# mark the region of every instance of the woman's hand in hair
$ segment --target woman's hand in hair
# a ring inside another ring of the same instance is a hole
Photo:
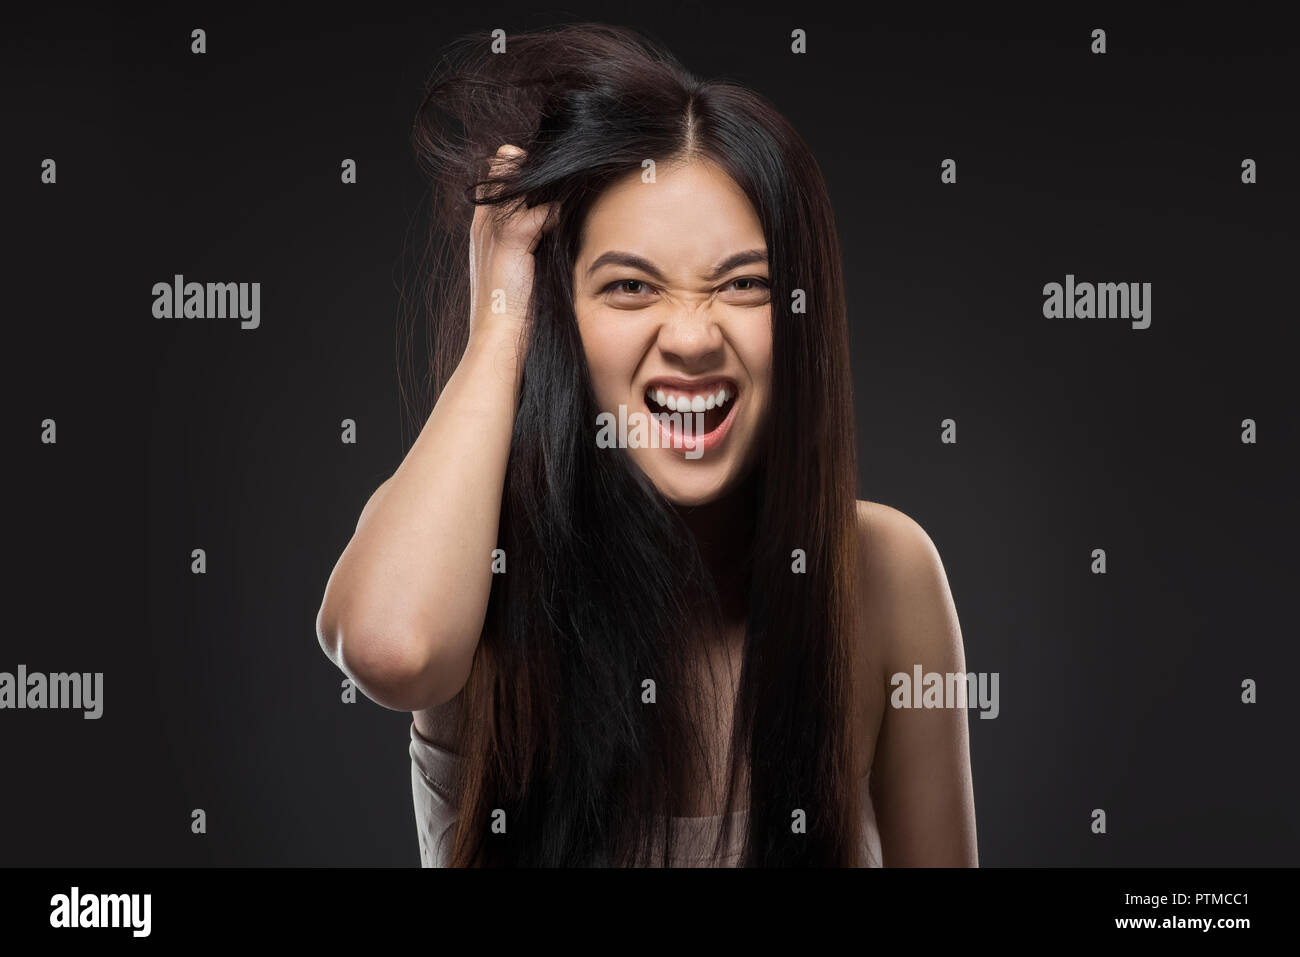
[[[421,432],[396,472],[373,494],[331,576],[317,618],[317,638],[323,650],[369,698],[390,709],[414,711],[440,706],[453,698],[467,681],[484,625],[493,577],[503,490],[522,371],[522,354],[533,274],[532,252],[550,206],[525,209],[520,202],[515,212],[485,204],[475,211],[470,240],[471,330],[467,345]],[[521,150],[503,145],[493,166],[497,175],[524,155]]]
[[[520,357],[525,346],[534,273],[534,253],[541,234],[548,227],[554,203],[539,204],[528,209],[520,199],[501,205],[483,204],[476,207],[470,232],[469,256],[470,294],[470,337],[479,338],[489,329],[504,329],[517,339]],[[489,179],[497,179],[513,171],[526,155],[522,149],[508,144],[501,146],[490,162]],[[490,198],[491,186],[478,186],[476,193],[479,199]]]

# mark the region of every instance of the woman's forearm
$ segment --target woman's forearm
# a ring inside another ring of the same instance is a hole
[[[522,370],[520,324],[504,320],[495,324],[477,323],[466,350],[417,439],[396,472],[370,500],[328,583],[318,619],[318,637],[327,655],[372,699],[394,710],[417,710],[449,701],[464,685],[483,626],[492,579],[491,552],[496,548],[501,499]]]

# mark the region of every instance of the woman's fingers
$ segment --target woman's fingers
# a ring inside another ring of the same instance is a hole
[[[525,155],[525,151],[515,146],[508,144],[504,144],[498,148],[496,154],[489,159],[489,179],[495,179],[500,177],[511,170],[515,165]],[[487,187],[480,185],[476,189],[476,195],[480,201],[487,197]]]

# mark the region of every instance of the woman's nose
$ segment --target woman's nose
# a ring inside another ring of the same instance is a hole
[[[663,353],[676,359],[685,366],[703,366],[716,360],[721,356],[724,344],[722,329],[711,315],[707,305],[695,308],[679,310],[660,327],[658,338],[658,346]]]

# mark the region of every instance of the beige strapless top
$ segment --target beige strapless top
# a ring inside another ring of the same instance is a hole
[[[449,857],[457,811],[451,799],[451,783],[460,756],[431,742],[421,735],[412,720],[409,747],[415,817],[422,867],[444,867]],[[673,817],[675,840],[670,860],[673,867],[735,867],[739,856],[745,810],[732,813],[733,820],[730,845],[716,862],[708,856],[720,826],[721,816],[697,817]],[[861,867],[878,867],[882,865],[879,835],[866,778],[861,789],[863,813],[863,841],[860,855]]]

